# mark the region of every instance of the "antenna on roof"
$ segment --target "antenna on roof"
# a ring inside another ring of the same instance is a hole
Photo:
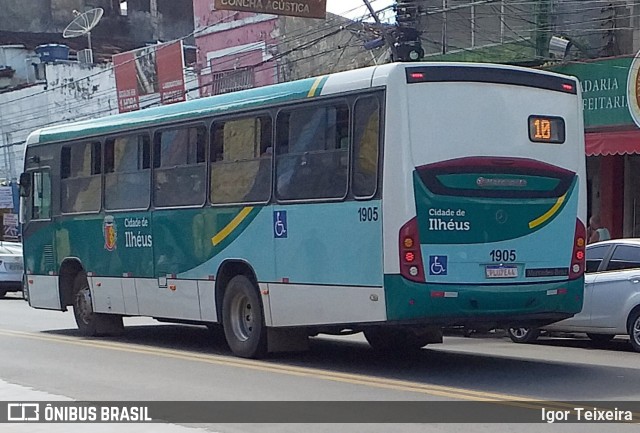
[[[75,9],[72,13],[76,16],[66,27],[63,32],[63,38],[72,38],[81,36],[87,33],[88,39],[88,47],[91,51],[91,31],[98,23],[103,15],[104,11],[102,8],[95,8],[79,14]]]

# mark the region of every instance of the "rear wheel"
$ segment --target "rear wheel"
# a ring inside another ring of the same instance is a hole
[[[587,333],[588,338],[592,340],[593,342],[601,344],[606,343],[610,341],[614,338],[615,334],[601,334]]]
[[[74,279],[73,306],[74,315],[78,328],[83,335],[88,336],[111,335],[117,335],[123,332],[123,324],[122,317],[118,315],[95,313],[93,309],[91,294],[87,279],[85,274],[81,273]]]
[[[640,352],[640,312],[636,311],[630,318],[628,327],[629,331],[630,341],[635,351]]]
[[[227,343],[235,355],[246,358],[259,358],[265,356],[267,352],[267,330],[265,325],[261,301],[258,295],[258,289],[248,278],[242,275],[237,275],[229,281],[224,294],[222,311],[224,332]]]
[[[533,342],[538,338],[540,331],[534,328],[520,327],[511,327],[507,329],[507,333],[511,340],[516,343],[529,343]]]
[[[367,341],[374,350],[384,352],[399,352],[416,351],[425,346],[429,343],[433,342],[433,334],[420,334],[410,329],[400,328],[386,328],[378,327],[364,330],[364,335]]]

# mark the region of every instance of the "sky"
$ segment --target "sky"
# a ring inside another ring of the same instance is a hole
[[[327,11],[332,13],[346,16],[353,19],[360,18],[369,11],[362,0],[327,0]],[[369,0],[374,10],[378,11],[394,3],[394,0]]]

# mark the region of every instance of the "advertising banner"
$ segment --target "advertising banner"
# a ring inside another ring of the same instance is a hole
[[[182,45],[182,40],[166,44],[151,46],[113,56],[118,97],[119,112],[134,111],[140,109],[140,103],[141,99],[150,101],[158,97],[163,104],[185,101],[184,59]]]

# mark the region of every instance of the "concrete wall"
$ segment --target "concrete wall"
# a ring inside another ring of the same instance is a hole
[[[22,170],[24,148],[23,144],[29,134],[35,129],[62,122],[102,116],[118,113],[113,71],[106,65],[88,67],[69,62],[45,64],[47,78],[46,82],[10,92],[0,93],[0,178],[16,178]]]

